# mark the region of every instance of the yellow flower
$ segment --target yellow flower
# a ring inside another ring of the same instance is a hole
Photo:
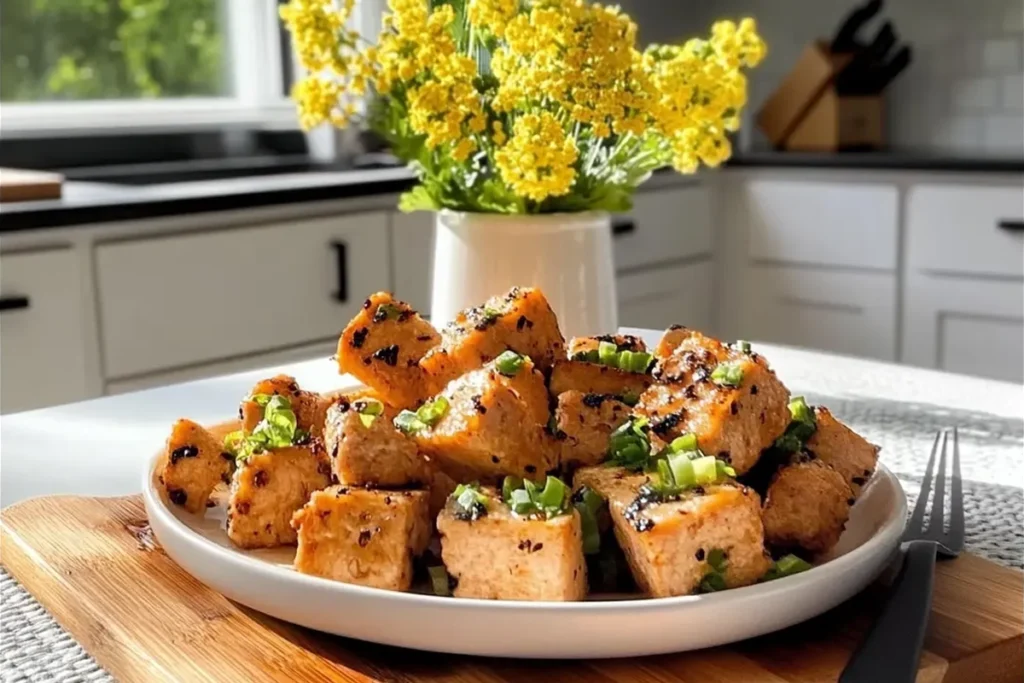
[[[519,12],[519,0],[469,0],[468,9],[468,19],[471,25],[490,31],[495,37],[502,38],[505,34],[505,26]]]
[[[495,120],[492,127],[493,131],[492,138],[494,145],[499,147],[505,144],[507,137],[504,131],[502,121],[498,120]]]
[[[460,162],[464,162],[477,147],[471,138],[463,138],[456,143],[451,153],[453,159]]]
[[[327,122],[340,127],[346,125],[353,109],[342,108],[340,101],[343,90],[343,86],[335,80],[314,75],[300,80],[293,87],[291,95],[298,105],[300,116],[300,124],[303,129],[308,130]]]
[[[563,128],[551,113],[543,111],[539,114],[526,114],[515,121],[511,139],[495,153],[495,161],[502,178],[518,195],[540,202],[547,198],[568,194],[577,176],[573,166],[579,156],[574,140],[566,134]]]

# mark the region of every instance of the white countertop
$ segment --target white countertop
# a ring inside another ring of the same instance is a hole
[[[281,371],[295,376],[302,387],[320,391],[346,386],[351,380],[337,376],[333,362],[321,359],[0,417],[0,505],[7,506],[29,497],[52,494],[122,495],[140,492],[144,462],[162,445],[172,421],[185,415],[202,423],[215,423],[232,417],[240,400],[256,381]],[[1019,449],[1024,393],[1019,385],[763,344],[755,344],[794,394],[806,394],[811,401],[824,403],[883,448],[883,458],[895,472],[912,471],[902,456],[919,456],[920,445],[907,443],[907,430],[913,425],[919,434],[940,426],[958,425],[969,433],[972,422],[985,422],[986,433],[1005,434],[1005,442],[996,439],[995,447]],[[1000,468],[985,466],[982,451],[975,451],[979,462],[965,454],[965,476],[978,483],[1021,486],[1022,458],[1011,459]],[[653,344],[661,332],[635,330]]]

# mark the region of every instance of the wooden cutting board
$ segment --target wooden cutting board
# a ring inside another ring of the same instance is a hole
[[[108,671],[121,681],[393,681],[416,682],[518,681],[712,683],[731,681],[775,683],[815,683],[835,680],[880,603],[881,589],[876,587],[823,616],[787,630],[745,642],[704,651],[631,659],[581,661],[532,661],[477,658],[410,651],[326,635],[273,619],[230,601],[193,579],[159,549],[149,530],[140,497],[102,499],[57,497],[27,500],[1,512],[2,563]],[[1024,675],[1024,574],[969,555],[938,565],[933,610],[918,682],[1019,683]],[[458,638],[458,624],[423,624],[423,628],[447,628]],[[497,627],[494,637],[505,637]]]
[[[39,171],[4,168],[0,168],[0,202],[10,202],[61,198],[62,194],[63,176],[59,174]]]

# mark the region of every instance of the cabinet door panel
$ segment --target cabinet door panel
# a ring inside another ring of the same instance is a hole
[[[619,301],[619,325],[625,327],[638,327],[656,329],[664,329],[673,324],[680,324],[713,334],[713,296],[712,265],[709,261],[690,265],[653,270],[643,273],[618,277],[616,284]]]
[[[3,255],[0,260],[0,342],[0,412],[6,413],[77,401],[88,397],[84,338],[81,271],[78,256],[69,249],[32,253]]]
[[[96,250],[97,273],[106,377],[115,379],[329,339],[338,334],[369,293],[390,287],[386,213],[376,213],[312,219],[280,224],[100,245]]]
[[[857,356],[893,360],[896,355],[896,276],[887,274],[839,272],[813,269],[766,266],[755,266],[750,269],[747,295],[738,331],[740,337]]]
[[[620,229],[615,235],[613,244],[616,270],[627,270],[650,264],[711,253],[710,190],[702,185],[640,192],[635,197],[633,210],[626,216],[614,217]]]

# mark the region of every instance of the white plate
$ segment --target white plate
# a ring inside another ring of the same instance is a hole
[[[894,475],[881,465],[851,512],[849,523],[831,559],[808,572],[763,584],[711,594],[670,598],[593,601],[573,603],[495,601],[447,598],[362,587],[301,574],[291,569],[294,548],[244,551],[232,546],[223,528],[224,505],[207,509],[205,518],[191,514],[168,502],[156,480],[157,454],[149,464],[143,482],[144,501],[152,528],[166,553],[194,577],[233,600],[271,616],[320,631],[385,644],[440,652],[526,658],[589,658],[635,656],[699,649],[741,640],[790,626],[822,613],[860,592],[883,570],[896,549],[905,524],[908,503]]]

